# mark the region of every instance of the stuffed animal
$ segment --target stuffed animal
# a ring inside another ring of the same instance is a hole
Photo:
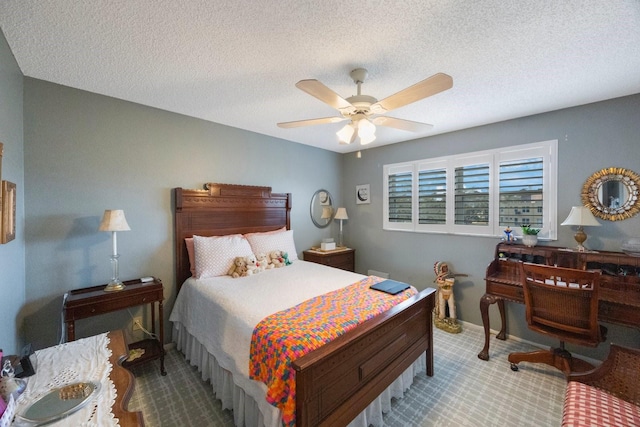
[[[256,257],[259,269],[263,271],[275,268],[273,264],[271,262],[271,258],[264,253],[259,253],[255,255],[257,256]]]
[[[284,259],[282,255],[282,251],[278,250],[276,250],[270,252],[269,256],[271,260],[271,265],[273,265],[275,269],[276,268],[280,268],[285,266],[284,261]]]
[[[258,266],[258,262],[255,256],[256,255],[249,255],[244,258],[246,263],[247,271],[247,275],[250,275],[260,273],[261,271],[260,267]]]
[[[243,277],[248,275],[247,265],[245,257],[236,257],[234,260],[232,265],[227,274],[234,278]]]
[[[292,264],[292,261],[289,260],[288,253],[286,252],[282,252],[282,256],[284,260],[284,265],[287,266]]]

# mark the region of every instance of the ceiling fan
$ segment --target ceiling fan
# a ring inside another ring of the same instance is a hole
[[[324,102],[339,111],[341,116],[330,117],[277,123],[280,128],[290,128],[340,122],[346,120],[351,121],[336,133],[341,144],[351,144],[358,135],[363,146],[375,140],[376,125],[392,127],[401,130],[417,132],[431,129],[434,125],[381,115],[389,111],[409,104],[449,89],[453,86],[453,81],[450,75],[438,73],[380,101],[371,96],[361,94],[361,86],[368,74],[367,69],[358,68],[351,71],[350,75],[357,87],[357,95],[352,96],[345,99],[314,78],[297,82],[296,87]]]

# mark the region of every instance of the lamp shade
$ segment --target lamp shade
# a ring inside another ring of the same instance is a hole
[[[99,227],[99,231],[129,231],[130,229],[125,217],[123,210],[105,210],[102,220]]]
[[[591,226],[599,226],[601,225],[586,206],[573,206],[568,216],[565,220],[561,225]]]
[[[324,206],[322,209],[321,219],[329,219],[332,217],[333,211],[332,207],[328,206]]]
[[[341,220],[347,220],[348,218],[346,208],[343,207],[339,207],[334,218],[334,219]]]
[[[355,129],[351,123],[345,125],[341,130],[337,132],[338,139],[341,144],[350,144],[355,138]]]

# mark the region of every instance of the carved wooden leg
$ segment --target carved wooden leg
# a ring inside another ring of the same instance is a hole
[[[492,295],[488,294],[484,294],[480,301],[480,308],[483,325],[484,329],[485,337],[485,342],[482,351],[478,354],[478,358],[485,360],[489,360],[489,356],[488,351],[489,351],[490,329],[490,323],[488,311],[489,306],[497,301],[496,297]]]
[[[501,319],[502,324],[501,329],[497,336],[496,337],[497,339],[506,340],[506,322],[505,307],[505,303],[503,299],[498,299],[497,301]]]

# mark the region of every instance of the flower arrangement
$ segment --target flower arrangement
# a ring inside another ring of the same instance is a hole
[[[538,228],[533,228],[529,225],[528,224],[526,225],[522,225],[521,227],[523,235],[538,235],[538,233],[542,230]]]

